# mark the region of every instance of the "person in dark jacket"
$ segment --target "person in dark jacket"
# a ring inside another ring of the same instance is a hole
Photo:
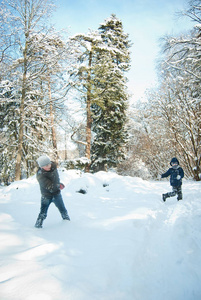
[[[172,191],[162,195],[162,198],[165,203],[166,199],[166,198],[175,196],[177,193],[177,201],[182,200],[182,178],[184,177],[184,173],[183,169],[179,166],[179,162],[177,158],[175,157],[173,158],[172,159],[170,163],[171,167],[172,168],[169,168],[167,172],[161,175],[161,178],[164,178],[170,176],[170,184],[172,187]]]
[[[61,191],[65,186],[60,181],[59,175],[57,169],[56,163],[51,161],[49,157],[45,155],[43,155],[38,158],[37,163],[38,161],[39,168],[37,172],[36,177],[38,181],[40,186],[41,196],[41,205],[40,212],[36,221],[35,226],[37,228],[42,228],[43,221],[46,219],[49,206],[53,202],[56,206],[61,214],[61,217],[65,220],[70,220],[67,210],[65,207],[64,203],[62,198]]]

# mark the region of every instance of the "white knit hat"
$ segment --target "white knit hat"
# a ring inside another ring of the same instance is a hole
[[[41,155],[43,156],[40,156],[37,160],[39,166],[42,167],[43,167],[51,163],[51,162],[50,158],[46,155]]]

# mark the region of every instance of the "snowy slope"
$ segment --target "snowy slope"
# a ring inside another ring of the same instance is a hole
[[[119,176],[113,173],[81,174],[75,171],[67,171],[60,169],[61,180],[66,186],[62,193],[67,208],[71,218],[70,222],[62,220],[54,204],[50,206],[48,216],[44,223],[43,229],[34,229],[34,224],[40,209],[40,193],[38,183],[34,177],[14,183],[0,189],[0,300],[162,300],[186,300],[201,299],[201,200],[200,192],[201,188],[201,182],[184,181],[183,185],[184,201],[177,202],[176,197],[168,199],[166,203],[162,203],[161,198],[162,193],[170,190],[168,181],[153,182],[135,178]],[[88,191],[85,195],[77,192],[80,188]]]

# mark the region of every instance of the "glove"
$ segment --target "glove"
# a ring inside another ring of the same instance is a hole
[[[180,180],[181,178],[181,176],[179,175],[177,175],[177,180]]]
[[[60,183],[60,190],[64,189],[65,187],[66,186],[62,183]]]

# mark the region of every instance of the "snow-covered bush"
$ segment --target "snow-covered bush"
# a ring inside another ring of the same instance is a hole
[[[119,164],[117,168],[117,172],[119,175],[126,176],[139,177],[145,180],[151,179],[152,177],[152,175],[149,170],[146,166],[144,162],[141,160],[135,160],[130,159],[126,160],[120,164]]]
[[[82,158],[79,158],[71,160],[67,160],[63,161],[61,165],[68,170],[72,169],[76,169],[84,171],[85,167],[89,164],[90,164],[90,160],[85,157],[80,157]]]

